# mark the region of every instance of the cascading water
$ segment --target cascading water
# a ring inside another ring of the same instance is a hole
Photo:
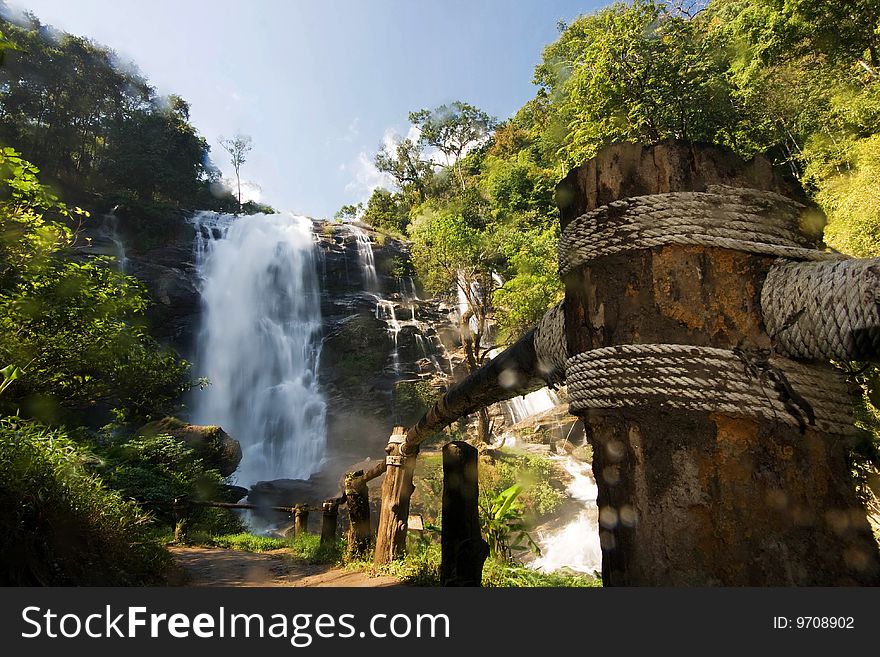
[[[392,355],[392,365],[394,374],[399,375],[401,371],[399,353],[399,336],[401,328],[401,324],[397,319],[395,309],[393,302],[385,300],[377,296],[376,315],[376,319],[385,321],[393,340],[394,345]]]
[[[112,243],[114,248],[114,254],[117,270],[122,273],[126,273],[128,261],[124,244],[118,230],[118,219],[112,210],[109,214],[104,215],[99,232],[100,235]]]
[[[364,280],[364,289],[367,291],[376,291],[378,287],[378,280],[375,267],[375,262],[370,239],[366,232],[357,226],[349,224],[349,228],[356,239],[357,252]]]
[[[582,504],[583,508],[575,518],[557,530],[538,535],[536,541],[541,549],[542,555],[531,563],[531,567],[550,572],[564,567],[578,572],[591,573],[601,571],[601,551],[598,526],[598,509],[596,505],[597,487],[589,464],[578,461],[570,456],[556,458],[562,461],[561,465],[571,475],[572,480],[568,487],[569,496]]]
[[[207,212],[197,214],[192,221],[196,229],[195,260],[201,283],[203,316],[197,351],[198,371],[211,381],[207,390],[196,393],[193,422],[220,425],[241,442],[243,457],[236,476],[238,484],[250,485],[260,480],[281,478],[306,479],[318,470],[324,456],[326,403],[316,382],[322,332],[316,254],[311,222],[307,218],[280,214],[237,217]]]
[[[548,388],[542,388],[529,394],[511,399],[503,403],[507,421],[510,426],[539,413],[553,409],[562,402],[559,396],[552,390]]]

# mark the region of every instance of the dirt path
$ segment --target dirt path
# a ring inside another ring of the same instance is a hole
[[[181,572],[173,583],[178,585],[206,587],[384,587],[401,585],[397,578],[388,576],[372,577],[365,573],[334,568],[324,565],[310,565],[295,561],[287,556],[285,550],[278,550],[258,553],[216,548],[188,547],[170,547],[170,551]]]

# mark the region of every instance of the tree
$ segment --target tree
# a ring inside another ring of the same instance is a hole
[[[465,190],[465,180],[462,168],[462,157],[474,146],[484,143],[490,136],[496,124],[496,120],[483,111],[469,104],[460,101],[456,101],[450,104],[440,106],[432,110],[423,109],[409,114],[409,121],[420,129],[420,143],[437,148],[448,159],[444,166],[451,167],[459,183],[461,190]]]
[[[77,235],[59,220],[84,220],[88,215],[83,210],[67,208],[37,177],[38,170],[8,146],[0,151],[0,362],[20,367],[21,374],[7,389],[2,400],[5,410],[22,412],[50,422],[64,421],[82,414],[107,418],[111,410],[133,419],[175,411],[181,393],[187,386],[188,364],[171,351],[160,347],[139,324],[147,303],[142,285],[135,279],[119,274],[102,258],[85,261],[69,257]]]
[[[240,169],[242,164],[246,161],[246,156],[252,149],[252,138],[247,135],[237,134],[233,138],[225,139],[221,136],[218,138],[221,145],[229,154],[236,174],[238,194],[237,195],[239,208],[238,212],[241,213],[242,206],[241,195]]]
[[[459,199],[452,202],[426,207],[410,226],[410,235],[413,241],[412,258],[417,271],[428,289],[435,294],[447,294],[453,290],[460,304],[459,321],[459,333],[465,353],[467,367],[470,372],[476,371],[483,363],[492,346],[489,335],[492,293],[498,284],[493,270],[496,258],[491,232],[481,230],[468,221],[468,208],[464,200]],[[478,414],[478,439],[488,443],[490,430],[488,415],[484,408]]]
[[[381,188],[377,188],[373,192],[368,201],[362,218],[364,222],[378,229],[384,230],[401,235],[405,235],[409,221],[407,210],[408,206],[402,194],[397,194]]]
[[[334,214],[334,219],[344,221],[355,221],[359,215],[363,212],[363,206],[362,202],[357,204],[350,204],[344,205]]]
[[[418,204],[425,200],[427,184],[432,174],[432,164],[424,159],[421,144],[406,138],[397,142],[392,151],[388,148],[387,144],[382,147],[375,157],[375,164],[378,170],[392,176],[401,192],[412,195],[414,203]]]
[[[635,0],[631,3],[617,3],[594,14],[578,18],[563,32],[559,40],[545,49],[542,63],[536,68],[535,81],[549,100],[549,129],[559,131],[560,145],[556,154],[567,167],[579,165],[609,143],[623,141],[654,143],[669,138],[730,144],[729,134],[738,118],[727,75],[727,59],[724,44],[716,40],[718,32],[704,28],[704,21],[668,11],[663,3],[650,0]]]

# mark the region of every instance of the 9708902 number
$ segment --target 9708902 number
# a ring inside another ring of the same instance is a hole
[[[808,616],[806,617],[797,617],[795,621],[795,626],[799,629],[852,629],[854,626],[854,617],[814,617]]]

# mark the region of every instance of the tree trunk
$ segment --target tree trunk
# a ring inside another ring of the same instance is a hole
[[[705,411],[678,410],[651,406],[580,411],[594,453],[593,466],[598,486],[603,582],[607,585],[809,585],[878,584],[878,552],[852,483],[845,444],[810,425],[803,431],[782,422]],[[724,348],[771,349],[771,342],[763,327],[759,298],[763,280],[774,258],[733,250],[695,246],[668,245],[597,257],[566,274],[566,334],[571,355],[611,345],[661,343]],[[703,191],[708,183],[771,190],[805,203],[803,191],[777,173],[761,157],[746,163],[726,149],[666,142],[652,148],[629,144],[610,147],[568,176],[557,188],[564,226],[583,213],[622,198],[678,191]]]
[[[481,537],[478,504],[478,450],[465,442],[457,441],[446,444],[443,449],[443,483],[441,548],[442,552],[440,574],[441,586],[481,586],[482,569],[489,552],[488,543]]]

